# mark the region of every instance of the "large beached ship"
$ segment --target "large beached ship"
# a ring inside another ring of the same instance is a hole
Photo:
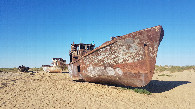
[[[107,83],[117,84],[122,85],[128,86],[139,87],[147,85],[151,80],[154,72],[156,60],[157,55],[158,47],[164,35],[164,31],[162,26],[156,26],[154,27],[145,29],[131,33],[121,36],[112,37],[111,40],[106,42],[100,46],[94,49],[95,45],[93,44],[71,44],[71,50],[69,54],[70,56],[70,64],[68,65],[68,69],[71,77],[76,80],[82,79],[82,80],[90,82]]]

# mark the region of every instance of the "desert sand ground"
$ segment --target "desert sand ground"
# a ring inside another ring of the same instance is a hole
[[[46,73],[40,72],[30,76],[30,73],[4,73],[0,72],[0,108],[5,109],[9,109],[18,108],[20,109],[33,108],[39,109],[44,108],[52,109],[50,108],[61,108],[66,109],[70,108],[79,109],[105,109],[109,108],[116,109],[143,109],[147,108],[162,109],[194,109],[195,103],[195,73],[193,70],[189,71],[172,73],[166,72],[158,73],[154,74],[153,79],[148,85],[143,88],[146,89],[152,93],[151,95],[141,94],[137,93],[132,90],[125,90],[120,87],[84,82],[80,82],[72,81],[68,74],[69,73]],[[167,76],[158,76],[162,74],[169,75]]]

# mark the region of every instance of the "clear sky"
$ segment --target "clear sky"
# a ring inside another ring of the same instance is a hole
[[[90,43],[94,41],[97,47],[106,41],[109,41],[111,36],[118,36],[159,25],[162,25],[165,31],[164,38],[160,44],[157,56],[157,65],[195,65],[195,1],[193,0],[0,0],[0,67],[18,67],[19,65],[23,65],[31,67],[40,67],[44,64],[51,64],[51,58],[60,58],[66,59],[69,63],[69,54],[70,46],[74,40],[75,43]]]

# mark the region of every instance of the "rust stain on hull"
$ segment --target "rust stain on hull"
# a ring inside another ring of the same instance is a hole
[[[82,79],[90,82],[111,83],[128,86],[139,87],[147,85],[151,80],[154,72],[158,47],[164,35],[164,31],[162,27],[163,26],[154,26],[156,27],[149,28],[128,34],[126,35],[114,37],[111,41],[108,41],[101,45],[101,46],[94,49],[90,51],[86,52],[83,49],[84,54],[70,63],[68,67],[70,75],[73,79]],[[75,51],[69,53],[72,57]]]

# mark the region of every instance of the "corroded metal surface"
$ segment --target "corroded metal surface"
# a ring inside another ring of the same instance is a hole
[[[148,84],[152,78],[155,67],[156,59],[158,48],[159,45],[164,35],[164,31],[162,27],[163,26],[157,26],[155,27],[149,28],[135,32],[122,36],[118,36],[114,38],[110,41],[105,42],[105,43],[91,51],[87,52],[87,53],[76,60],[70,63],[68,67],[70,75],[73,79],[82,79],[86,81],[93,82],[110,83],[128,86],[139,87],[144,86]]]
[[[90,51],[92,51],[94,49],[95,45],[96,44],[84,44],[82,43],[78,44],[74,44],[74,41],[72,45],[71,43],[71,51],[69,52],[70,58],[70,62],[73,62],[77,60]]]

